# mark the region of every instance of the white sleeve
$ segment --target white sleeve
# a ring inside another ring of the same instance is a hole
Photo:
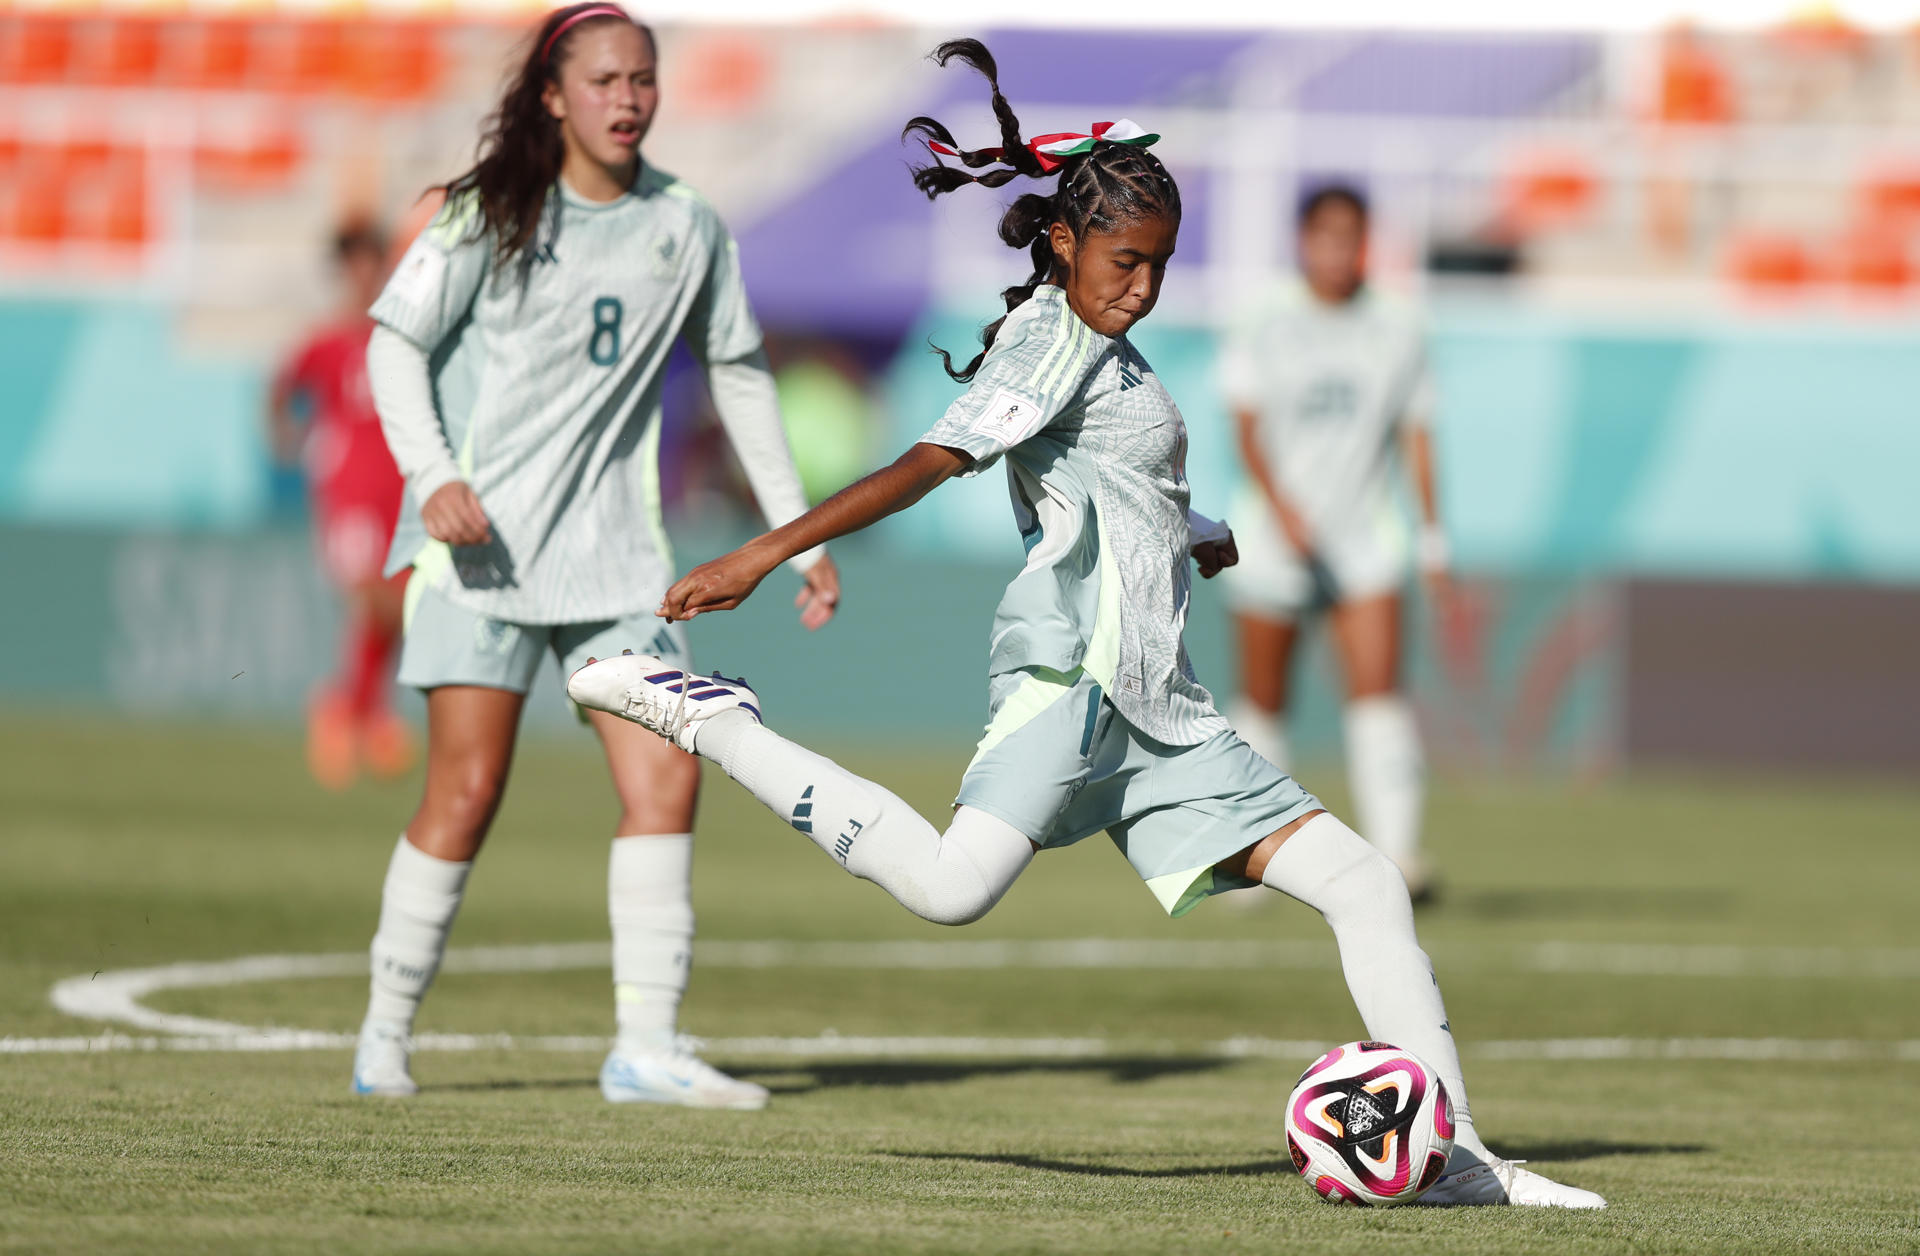
[[[415,343],[385,325],[377,325],[366,348],[368,380],[388,447],[419,504],[423,504],[442,486],[463,477],[449,445],[433,397],[428,354]]]
[[[1225,541],[1230,535],[1230,529],[1224,521],[1214,520],[1189,508],[1187,513],[1192,537],[1191,544],[1213,543],[1217,544]]]
[[[781,418],[775,383],[763,350],[756,349],[741,359],[707,363],[707,379],[715,408],[770,529],[781,527],[803,514],[808,508]],[[803,574],[825,555],[824,546],[811,548],[789,560],[790,567]]]

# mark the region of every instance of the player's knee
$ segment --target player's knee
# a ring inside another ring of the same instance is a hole
[[[446,828],[465,835],[479,835],[487,827],[504,791],[506,776],[505,765],[482,761],[461,764],[442,774],[439,789],[429,791],[435,818]]]
[[[1334,888],[1344,902],[1357,906],[1376,908],[1405,903],[1410,913],[1411,909],[1409,894],[1403,874],[1391,859],[1369,843],[1360,840],[1355,846],[1353,862],[1343,871]]]
[[[630,834],[685,832],[691,828],[700,780],[699,761],[688,755],[677,755],[651,769],[643,780],[622,780],[617,782],[622,811],[620,832]]]
[[[973,923],[988,913],[998,900],[983,886],[961,886],[945,884],[929,895],[923,909],[916,909],[916,914],[932,923],[949,926],[958,926]]]

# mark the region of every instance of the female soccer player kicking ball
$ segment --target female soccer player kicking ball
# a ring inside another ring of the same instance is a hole
[[[598,2],[565,8],[546,17],[491,123],[477,166],[448,185],[447,205],[405,256],[377,304],[367,361],[378,410],[409,491],[389,566],[414,569],[400,679],[427,692],[429,739],[425,797],[393,854],[372,952],[372,992],[352,1075],[358,1093],[412,1094],[408,1056],[414,1015],[437,969],[467,878],[503,792],[526,690],[549,648],[569,673],[595,652],[634,642],[687,666],[684,630],[650,616],[673,572],[661,525],[658,457],[663,369],[676,336],[703,362],[718,411],[770,523],[787,523],[805,509],[731,237],[706,201],[638,155],[658,105],[653,36],[618,7]],[[698,763],[621,721],[592,716],[623,808],[608,868],[618,1040],[599,1077],[605,1098],[744,1109],[764,1106],[766,1089],[727,1077],[697,1059],[675,1029],[695,924],[688,889]],[[838,574],[820,550],[794,556],[807,584],[798,601],[807,627],[825,623],[838,600]]]
[[[1146,146],[1156,138],[1125,122],[1022,144],[1017,120],[995,83],[992,102],[1006,142],[1000,150],[959,151],[942,125],[923,117],[908,126],[972,169],[1005,163],[980,177],[939,163],[914,175],[926,193],[1059,173],[1054,194],[1019,196],[1000,223],[1003,240],[1032,250],[1033,278],[1005,293],[1010,313],[985,333],[986,351],[955,377],[972,381],[969,390],[907,454],[794,521],[687,575],[671,588],[659,613],[673,622],[739,605],[781,560],[909,506],[951,476],[977,473],[1004,456],[1028,560],[999,607],[991,659],[991,725],[960,786],[955,818],[943,835],[893,794],[764,728],[755,694],[742,683],[693,675],[663,658],[629,654],[591,663],[569,679],[576,702],[629,718],[716,764],[855,875],[876,882],[916,915],[940,923],[969,923],[994,906],[1038,849],[1066,846],[1104,828],[1169,912],[1178,916],[1218,890],[1266,883],[1320,910],[1336,934],[1348,983],[1371,1036],[1410,1050],[1437,1068],[1455,1101],[1459,1136],[1449,1172],[1425,1197],[1431,1202],[1603,1207],[1600,1196],[1553,1182],[1490,1154],[1473,1129],[1458,1057],[1429,960],[1417,942],[1406,887],[1394,865],[1234,734],[1195,679],[1181,640],[1189,597],[1189,553],[1208,577],[1236,559],[1230,534],[1189,511],[1181,413],[1125,334],[1153,309],[1181,220],[1178,188]],[[996,65],[978,42],[943,44],[937,60],[961,59],[995,81]]]

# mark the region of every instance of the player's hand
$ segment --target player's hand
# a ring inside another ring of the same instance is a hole
[[[831,557],[823,554],[805,573],[803,586],[796,597],[795,606],[800,612],[802,625],[810,631],[816,630],[830,621],[836,612],[840,596],[840,581],[837,566]]]
[[[1199,567],[1199,573],[1203,579],[1211,579],[1223,569],[1236,565],[1238,561],[1237,545],[1230,531],[1225,539],[1218,542],[1201,542],[1193,547],[1192,554]]]
[[[456,480],[443,485],[433,493],[421,508],[422,520],[429,537],[453,546],[471,546],[489,543],[492,538],[490,522],[484,512],[477,496],[467,482]]]
[[[679,579],[668,591],[656,614],[670,621],[687,620],[704,613],[734,609],[747,599],[773,568],[749,545],[697,567]]]

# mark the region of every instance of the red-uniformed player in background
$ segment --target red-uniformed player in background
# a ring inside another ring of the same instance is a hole
[[[335,238],[334,253],[342,283],[342,308],[291,355],[274,378],[270,402],[271,436],[277,457],[304,462],[311,495],[318,553],[325,573],[348,601],[340,672],[317,693],[308,718],[308,763],[317,781],[331,788],[345,788],[363,766],[378,776],[405,773],[413,759],[412,735],[390,706],[391,663],[401,634],[405,573],[387,579],[382,573],[402,497],[403,480],[386,445],[366,377],[366,347],[374,325],[366,312],[382,289],[389,267],[388,241],[370,219],[353,219],[342,225]]]

